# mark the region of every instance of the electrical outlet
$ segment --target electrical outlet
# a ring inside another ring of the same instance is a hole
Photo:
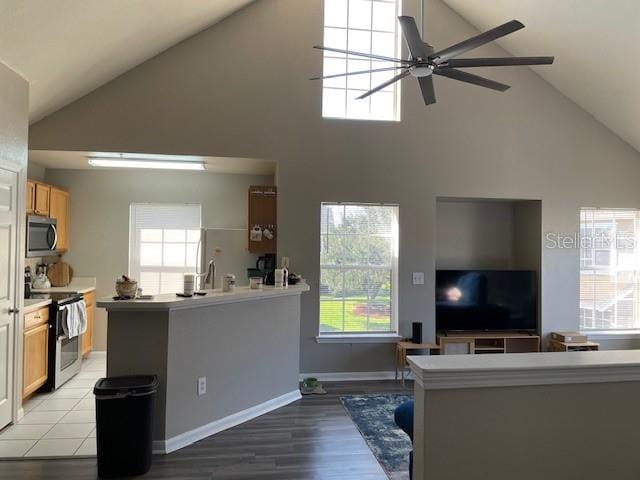
[[[424,285],[425,281],[424,274],[424,272],[413,272],[413,277],[412,281],[413,285]]]
[[[199,377],[197,381],[197,396],[201,396],[206,394],[206,377]]]

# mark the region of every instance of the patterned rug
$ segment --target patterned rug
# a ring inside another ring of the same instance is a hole
[[[399,394],[376,394],[372,395],[351,395],[341,397],[341,401],[378,461],[391,480],[409,480],[409,452],[413,449],[409,437],[394,423],[394,412],[396,407],[414,397],[409,395]]]

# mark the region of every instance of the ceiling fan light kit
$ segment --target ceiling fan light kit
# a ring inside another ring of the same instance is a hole
[[[411,57],[407,60],[322,46],[313,46],[317,49],[393,63],[393,67],[381,68],[316,77],[310,80],[319,80],[385,71],[401,71],[397,75],[363,94],[357,99],[363,99],[409,76],[416,78],[420,87],[425,105],[430,105],[436,103],[433,81],[433,75],[441,76],[501,92],[508,90],[510,86],[457,68],[545,65],[550,65],[555,60],[553,56],[490,58],[455,58],[460,55],[524,28],[523,24],[516,19],[439,51],[422,39],[419,32],[414,18],[407,16],[397,17]]]

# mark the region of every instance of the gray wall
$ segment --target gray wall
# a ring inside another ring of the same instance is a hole
[[[441,200],[437,202],[436,213],[436,269],[509,269],[514,267],[514,204],[510,202],[464,201],[445,201]]]
[[[272,298],[256,299],[233,303],[167,311],[113,311],[109,314],[111,323],[108,334],[108,375],[157,374],[160,382],[154,420],[154,440],[165,440],[297,390],[299,373],[299,335],[300,295],[291,295]],[[197,397],[197,381],[199,377],[207,377],[207,394]]]
[[[542,200],[542,231],[574,232],[579,228],[579,206],[640,207],[640,154],[527,68],[492,69],[489,76],[514,86],[504,95],[441,78],[435,79],[438,104],[425,108],[413,78],[402,81],[402,121],[397,123],[330,120],[321,117],[321,84],[308,81],[308,77],[322,71],[322,56],[310,47],[322,43],[322,0],[259,0],[218,24],[159,55],[31,127],[31,146],[38,149],[132,151],[268,158],[279,161],[279,252],[292,258],[292,269],[306,276],[313,290],[302,299],[301,372],[318,372],[392,370],[394,348],[390,345],[347,345],[317,344],[314,338],[318,333],[319,221],[321,200],[400,203],[400,256],[399,313],[402,334],[409,335],[411,321],[424,321],[426,338],[434,338],[435,209],[437,197],[524,198]],[[545,249],[542,253],[542,330],[572,330],[578,327],[579,257],[577,249]],[[439,0],[426,0],[426,29],[431,43],[443,48],[477,33],[475,29]],[[500,56],[506,53],[493,45],[473,52],[478,56]],[[411,286],[411,271],[425,271],[426,285]],[[405,2],[406,13],[413,14],[417,2]]]
[[[542,223],[541,212],[542,214],[541,202],[537,201],[514,202],[514,235],[513,239],[514,245],[513,256],[514,268],[518,269],[535,270],[539,273],[541,260],[542,246]]]
[[[445,480],[456,479],[483,480],[489,478],[497,480],[580,479],[598,479],[635,480],[639,477],[640,467],[631,447],[640,440],[640,418],[637,414],[637,399],[640,394],[640,382],[581,384],[430,390],[416,389],[416,422],[414,430],[414,479],[419,480]]]
[[[28,170],[27,174],[29,179],[45,182],[46,172],[46,168],[37,164],[36,164],[29,160],[28,165]]]
[[[296,340],[299,336],[300,296],[292,295],[275,298],[261,299],[199,309],[177,310],[171,313],[169,325],[167,377],[168,377],[166,434],[169,438],[206,424],[295,391],[299,388],[299,345]],[[197,377],[207,377],[207,394],[203,397],[196,397]]]
[[[114,294],[114,280],[128,270],[129,232],[129,205],[136,202],[181,203],[201,203],[203,227],[220,228],[247,228],[247,192],[250,185],[273,184],[272,176],[213,174],[198,172],[126,171],[91,170],[65,170],[47,169],[46,181],[51,184],[69,188],[71,201],[70,240],[69,252],[64,255],[64,260],[72,265],[75,275],[97,277],[97,298]],[[97,308],[95,321],[94,350],[104,350],[106,346],[106,311]]]
[[[167,364],[169,359],[168,346],[169,342],[168,337],[170,311],[127,312],[116,311],[110,313],[111,327],[108,332],[107,376],[130,375],[145,375],[154,374],[158,376],[159,385],[154,406],[154,416],[153,439],[161,439],[165,437],[166,429]],[[193,387],[192,392],[197,391]]]

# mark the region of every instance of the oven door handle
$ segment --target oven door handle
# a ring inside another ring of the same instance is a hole
[[[57,230],[56,225],[50,224],[49,227],[49,232],[52,232],[53,236],[53,238],[52,243],[50,240],[49,242],[50,250],[55,250],[57,245],[58,239],[58,234]],[[47,235],[47,240],[49,240],[50,235]]]

